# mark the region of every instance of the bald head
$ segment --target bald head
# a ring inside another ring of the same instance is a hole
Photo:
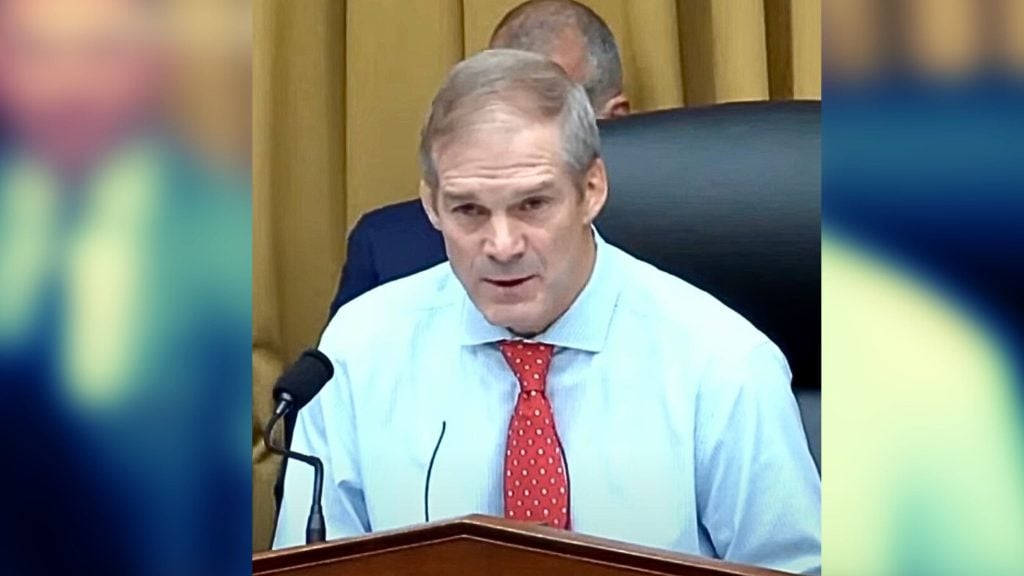
[[[490,42],[490,47],[516,49],[542,54],[560,65],[574,81],[583,86],[598,118],[623,116],[629,113],[629,101],[623,94],[621,61],[615,39],[607,25],[593,10],[573,0],[529,0],[508,12],[496,28]]]

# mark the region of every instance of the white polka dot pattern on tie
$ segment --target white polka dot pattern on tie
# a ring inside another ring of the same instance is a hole
[[[505,465],[505,511],[508,518],[543,519],[543,523],[560,528],[569,528],[568,497],[568,478],[563,466],[553,413],[545,392],[547,375],[553,350],[551,346],[539,343],[506,341],[500,344],[501,351],[521,388],[513,413],[510,417]],[[543,483],[540,492],[544,499],[537,497],[529,487]],[[527,442],[520,444],[519,439],[524,436]]]

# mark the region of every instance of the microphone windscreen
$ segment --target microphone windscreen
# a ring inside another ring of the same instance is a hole
[[[333,366],[330,360],[318,350],[311,349],[304,352],[297,361],[286,370],[278,379],[273,390],[274,400],[280,402],[282,393],[286,393],[291,397],[293,404],[292,410],[298,410],[307,404],[323,387],[333,377]]]

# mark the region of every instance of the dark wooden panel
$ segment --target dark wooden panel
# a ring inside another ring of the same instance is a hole
[[[389,575],[443,576],[451,574],[482,574],[486,576],[530,574],[534,576],[557,575],[599,576],[653,574],[696,576],[728,575],[739,576],[769,576],[778,572],[622,543],[539,526],[483,516],[471,516],[465,518],[315,545],[253,555],[253,576],[322,576],[340,574],[348,576],[366,574]]]

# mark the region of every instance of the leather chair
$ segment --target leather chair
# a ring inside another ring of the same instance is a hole
[[[793,384],[813,457],[820,470],[820,181],[820,102],[791,101],[723,104],[704,108],[683,108],[640,114],[601,123],[602,153],[608,168],[610,187],[609,201],[595,224],[605,240],[705,290],[747,318],[783,350],[793,373]]]

